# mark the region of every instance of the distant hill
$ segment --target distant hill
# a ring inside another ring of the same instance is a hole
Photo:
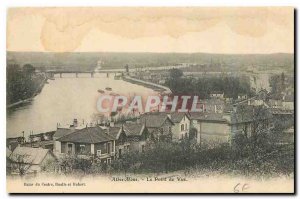
[[[7,63],[16,63],[22,66],[23,65],[28,63],[33,65],[38,68],[43,68],[60,67],[66,69],[74,69],[91,70],[95,68],[97,64],[101,59],[103,68],[123,68],[127,63],[131,68],[140,67],[150,67],[172,65],[183,63],[188,63],[205,64],[214,63],[211,65],[222,65],[225,70],[245,70],[248,66],[253,65],[257,66],[260,69],[283,69],[292,72],[294,68],[294,55],[285,53],[267,54],[219,54],[197,53],[123,53],[101,52],[79,52],[61,53],[39,52],[7,52]]]

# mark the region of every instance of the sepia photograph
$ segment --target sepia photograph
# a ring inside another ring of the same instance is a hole
[[[243,193],[295,193],[295,80],[294,29],[295,9],[291,7],[9,7],[6,14],[6,187],[7,193]]]

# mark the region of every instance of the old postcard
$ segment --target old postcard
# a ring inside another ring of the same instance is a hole
[[[7,9],[6,122],[6,162],[7,192],[12,193],[294,193],[294,148],[295,120],[294,105],[294,9],[290,7],[225,7],[81,7],[13,8]]]

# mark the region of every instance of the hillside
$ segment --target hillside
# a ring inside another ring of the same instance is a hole
[[[61,53],[39,52],[7,52],[7,63],[15,63],[20,65],[31,64],[37,68],[48,68],[55,67],[89,70],[94,69],[100,59],[101,59],[103,68],[123,68],[127,63],[131,68],[140,67],[144,67],[151,66],[149,67],[172,65],[183,63],[188,63],[205,64],[210,63],[217,64],[221,64],[225,70],[245,70],[250,65],[254,65],[258,67],[258,69],[284,69],[288,71],[293,71],[294,63],[294,55],[292,54],[281,53],[273,54],[219,54],[197,53],[123,53],[101,52],[79,52]]]

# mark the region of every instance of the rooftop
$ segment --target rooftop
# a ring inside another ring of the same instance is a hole
[[[18,147],[11,153],[10,158],[12,161],[25,163],[30,164],[34,164],[36,165],[41,164],[41,163],[44,159],[49,151],[49,149],[38,148],[24,147]]]
[[[185,114],[188,118],[188,115],[185,113],[181,113],[175,112],[170,114],[170,119],[171,119],[173,123],[177,123],[182,122],[180,121],[184,118]]]
[[[80,130],[78,130],[70,134],[64,136],[58,139],[58,141],[63,142],[84,143],[98,143],[105,142],[109,141],[114,140],[114,137],[106,133],[106,130],[103,129],[99,127],[88,127]]]
[[[170,119],[166,113],[158,112],[148,112],[150,113],[146,113],[142,115],[141,115],[140,119],[140,123],[145,124],[147,128],[148,127],[157,128],[162,126],[165,122],[167,120],[168,120],[172,123],[173,123]]]
[[[145,125],[144,124],[132,123],[130,124],[124,124],[124,126],[123,127],[125,132],[127,136],[137,136],[141,135],[145,127]]]
[[[54,134],[53,137],[58,138],[60,138],[71,133],[75,132],[75,129],[67,128],[58,128]]]

